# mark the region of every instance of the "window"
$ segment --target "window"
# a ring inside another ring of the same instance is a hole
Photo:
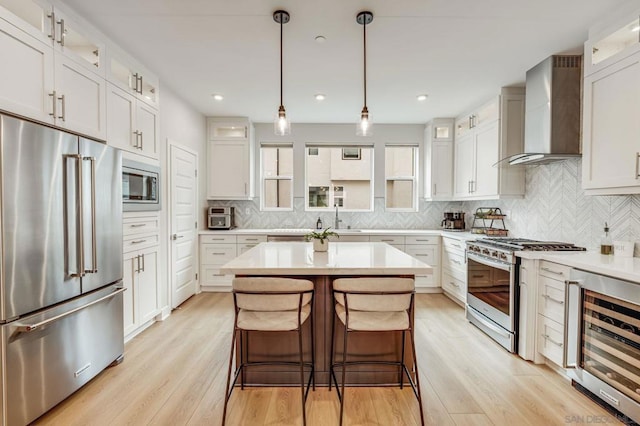
[[[415,211],[417,210],[417,146],[387,146],[385,149],[385,192],[386,208],[392,210]]]
[[[262,210],[293,210],[293,149],[291,145],[271,145],[263,144],[261,147],[261,190]]]
[[[373,211],[373,146],[307,146],[306,153],[306,188],[305,201],[307,210],[332,209],[336,206],[351,211]]]

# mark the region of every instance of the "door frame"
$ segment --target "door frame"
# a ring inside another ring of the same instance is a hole
[[[194,266],[196,275],[199,274],[199,261],[198,238],[200,220],[199,219],[200,204],[199,189],[199,181],[200,177],[199,164],[199,153],[193,149],[182,144],[170,138],[167,138],[167,193],[168,197],[167,208],[167,231],[168,241],[167,251],[169,275],[168,278],[168,303],[170,311],[174,309],[174,292],[173,283],[175,263],[173,257],[172,240],[171,242],[173,214],[172,206],[173,184],[171,171],[172,163],[172,148],[177,148],[195,156],[196,171],[195,184],[196,206],[194,211],[197,225],[194,231],[195,235]],[[199,278],[194,277],[195,283],[195,294],[200,293]]]

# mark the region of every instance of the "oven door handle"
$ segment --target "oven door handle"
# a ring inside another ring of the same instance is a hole
[[[562,354],[562,367],[566,369],[573,369],[577,368],[581,343],[582,327],[582,322],[579,317],[582,311],[582,299],[581,295],[582,283],[580,280],[566,280],[564,307],[564,344]],[[572,298],[572,289],[575,288],[576,296]]]
[[[468,252],[467,258],[475,261],[479,263],[509,272],[511,271],[513,265],[509,263],[505,263],[493,260],[479,256],[474,253]]]

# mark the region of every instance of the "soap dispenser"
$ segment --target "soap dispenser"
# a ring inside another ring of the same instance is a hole
[[[612,254],[613,250],[613,246],[611,237],[609,233],[609,228],[607,222],[605,222],[604,233],[601,240],[600,250],[602,255],[608,255]]]
[[[320,217],[318,217],[316,224],[316,228],[317,230],[321,230],[323,229],[323,225],[322,221]]]

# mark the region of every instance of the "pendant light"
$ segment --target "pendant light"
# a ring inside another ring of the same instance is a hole
[[[371,23],[373,19],[373,13],[368,11],[364,11],[357,14],[356,22],[363,25],[363,36],[364,68],[364,105],[357,126],[356,134],[359,136],[372,136],[371,122],[366,100],[367,99],[366,60],[366,25]]]
[[[275,135],[281,136],[285,135],[289,135],[291,131],[290,122],[287,118],[283,102],[283,25],[289,22],[290,18],[289,13],[283,10],[278,10],[274,12],[273,17],[274,21],[280,24],[280,104],[274,124],[274,129]]]

